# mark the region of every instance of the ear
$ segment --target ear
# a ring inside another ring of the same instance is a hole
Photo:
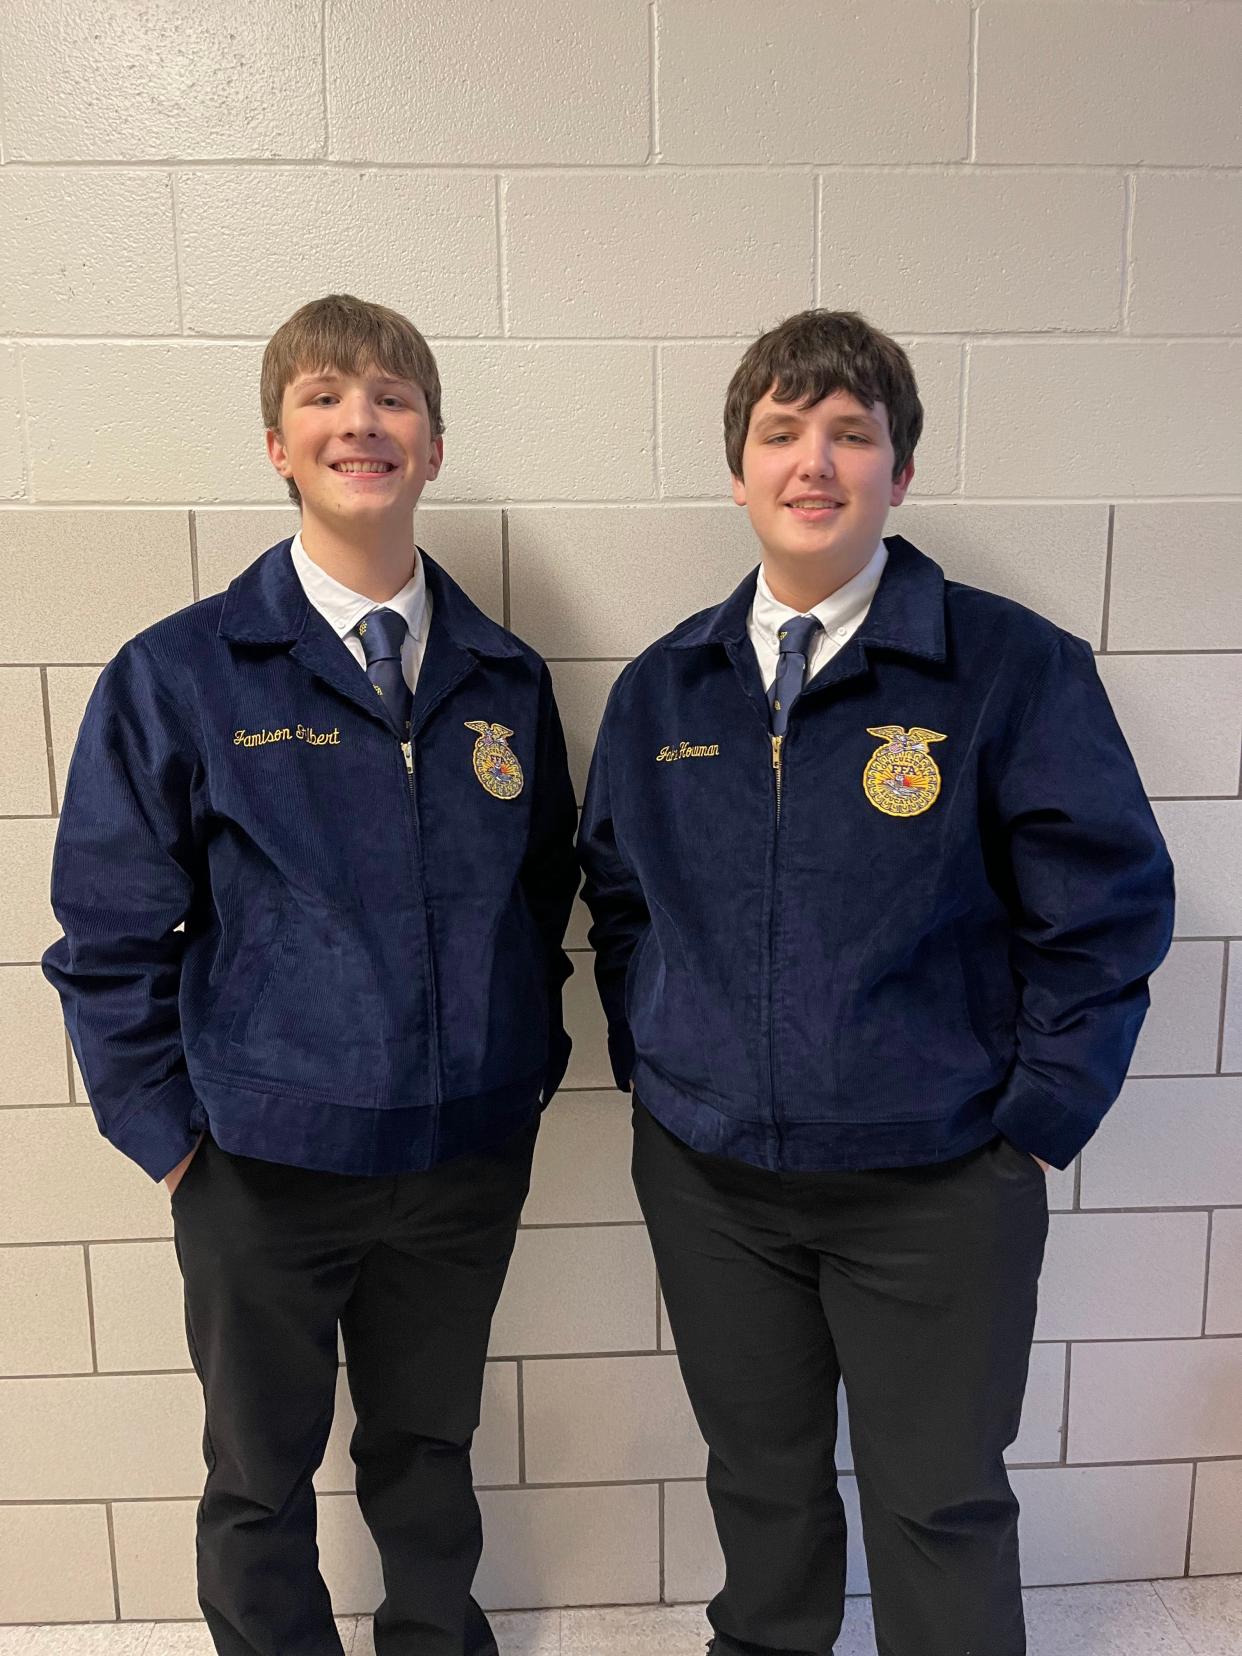
[[[281,433],[278,429],[267,429],[265,434],[267,450],[270,461],[279,474],[286,479],[291,476],[291,468]]]
[[[432,440],[429,463],[426,476],[428,481],[434,480],[438,475],[443,463],[444,442],[443,436],[439,435]]]
[[[895,507],[900,505],[904,499],[914,476],[914,462],[911,458],[893,479],[890,497],[890,504]]]
[[[731,475],[732,494],[735,505],[746,506],[746,491],[744,480],[736,475]]]

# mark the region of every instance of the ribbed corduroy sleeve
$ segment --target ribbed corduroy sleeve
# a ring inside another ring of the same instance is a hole
[[[1011,962],[1021,990],[1017,1035],[1017,1061],[994,1111],[995,1125],[1014,1143],[1062,1168],[1088,1141],[1120,1090],[1149,1001],[1148,977],[1162,961],[1171,939],[1174,897],[1172,864],[1086,643],[1062,634],[1046,661],[1008,748],[997,792],[1000,831],[1005,835],[1015,906]]]
[[[607,1021],[609,1057],[617,1087],[629,1091],[636,1052],[626,1013],[625,990],[629,962],[643,933],[651,921],[638,879],[625,857],[615,828],[608,756],[608,729],[615,698],[615,690],[603,718],[591,766],[579,831],[579,856],[585,876],[583,895],[593,919],[589,939],[595,952],[596,982]]]
[[[65,935],[45,952],[42,968],[61,996],[65,1020],[101,1133],[154,1178],[160,1179],[194,1147],[198,1134],[190,1125],[195,1103],[186,1071],[178,1004],[184,934],[176,929],[192,907],[198,859],[192,825],[192,793],[200,772],[187,712],[178,706],[159,666],[140,639],[126,646],[101,676],[85,712],[68,777],[53,862],[51,904]]]
[[[564,1078],[572,1045],[563,1018],[563,985],[574,969],[562,945],[580,876],[574,850],[574,834],[577,813],[564,736],[547,666],[541,676],[536,788],[532,812],[530,838],[520,877],[526,900],[542,940],[546,957],[549,1017],[547,1071],[543,1091],[543,1103],[549,1102]]]

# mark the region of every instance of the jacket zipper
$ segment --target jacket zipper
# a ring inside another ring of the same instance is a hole
[[[436,975],[426,897],[420,869],[416,872],[416,881],[422,900],[427,969],[429,1030],[430,1043],[434,1056],[432,1070],[437,1110],[440,1104],[440,1051],[438,1027],[438,999]],[[413,838],[416,854],[421,855],[421,835],[418,822],[417,800],[412,745],[412,741],[401,741],[400,747],[404,762],[411,810]],[[439,1133],[438,1117],[436,1127],[436,1140]]]
[[[775,790],[775,825],[773,834],[771,892],[767,936],[768,1064],[771,1114],[776,1138],[778,1168],[783,1160],[783,1130],[777,1103],[777,1060],[774,1021],[774,1004],[773,989],[775,952],[774,939],[776,915],[778,867],[783,778],[783,736],[773,734],[770,739]]]

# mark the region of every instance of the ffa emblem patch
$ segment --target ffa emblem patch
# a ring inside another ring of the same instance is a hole
[[[922,727],[890,726],[868,727],[868,734],[883,739],[884,745],[873,754],[863,772],[863,786],[867,799],[883,813],[897,817],[910,817],[923,813],[933,805],[940,792],[941,778],[937,765],[928,752],[928,744],[948,739],[943,735]]]
[[[506,741],[514,732],[499,724],[482,721],[465,721],[466,728],[479,732],[473,751],[473,769],[480,783],[488,793],[497,798],[505,800],[516,798],[524,787],[524,777],[519,760]]]

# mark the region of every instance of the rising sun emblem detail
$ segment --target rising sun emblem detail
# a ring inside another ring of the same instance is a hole
[[[487,792],[498,799],[507,800],[516,798],[523,790],[524,778],[519,760],[505,740],[515,732],[498,723],[482,721],[465,721],[465,727],[479,733],[473,749],[473,766],[476,777]]]
[[[923,813],[935,803],[941,788],[940,771],[928,751],[929,744],[947,739],[944,735],[925,728],[890,726],[868,727],[868,733],[885,743],[871,757],[863,772],[863,788],[869,802],[884,814],[905,818]]]

